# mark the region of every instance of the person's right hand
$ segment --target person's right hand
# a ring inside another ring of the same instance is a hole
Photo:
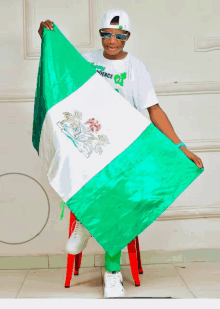
[[[41,38],[42,38],[43,30],[44,27],[48,29],[53,30],[53,22],[50,21],[50,20],[46,20],[48,21],[42,22],[41,21],[40,26],[38,32]]]

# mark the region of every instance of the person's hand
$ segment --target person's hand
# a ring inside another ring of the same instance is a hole
[[[199,168],[204,168],[203,164],[201,159],[193,153],[189,151],[186,147],[181,147],[181,149],[189,159],[193,161]]]
[[[42,38],[43,30],[44,27],[48,29],[53,30],[53,22],[50,21],[50,20],[46,20],[48,21],[42,22],[41,21],[40,26],[38,32],[41,38]]]

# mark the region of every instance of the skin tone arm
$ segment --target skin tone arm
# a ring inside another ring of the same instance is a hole
[[[157,104],[147,108],[149,113],[150,119],[155,126],[161,131],[171,140],[176,144],[180,143],[181,141],[176,134],[166,114],[165,113],[158,104]],[[193,153],[188,150],[185,146],[181,146],[180,149],[184,152],[186,156],[190,159],[200,168],[204,167],[202,162],[200,158]]]

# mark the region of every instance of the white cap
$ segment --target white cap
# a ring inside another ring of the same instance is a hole
[[[104,14],[104,15],[101,22],[101,29],[104,28],[109,28],[125,30],[130,32],[130,22],[129,15],[124,11],[120,9],[112,9],[108,11]],[[117,17],[115,16],[119,16],[119,25],[110,25],[111,22],[114,17]]]

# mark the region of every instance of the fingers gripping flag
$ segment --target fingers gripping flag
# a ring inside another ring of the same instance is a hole
[[[203,172],[204,168],[200,169],[167,137],[125,99],[111,87],[81,55],[60,31],[55,24],[53,32],[44,28],[35,99],[32,142],[46,170],[50,184],[66,204],[110,256],[114,256],[161,215],[188,186]]]

